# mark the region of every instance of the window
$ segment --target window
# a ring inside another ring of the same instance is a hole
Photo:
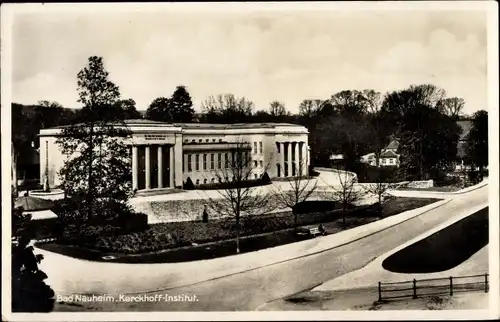
[[[257,152],[257,142],[253,142],[253,148],[254,146],[253,151],[253,153],[256,154]]]
[[[215,181],[215,179],[213,177],[211,180],[211,183],[214,183]]]
[[[199,171],[200,167],[199,166],[199,160],[200,162],[199,157],[201,155],[197,154],[195,156],[195,170],[198,171]]]
[[[225,153],[225,167],[226,169],[230,167],[229,153]]]
[[[203,154],[203,170],[207,170],[207,154]]]
[[[208,183],[207,182],[207,179],[204,179],[204,184]]]
[[[222,183],[222,178],[217,179],[219,180],[219,183]]]
[[[218,161],[217,159],[218,163],[217,168],[220,169],[222,169],[222,154],[220,153],[218,153]]]
[[[260,167],[263,168],[263,162],[264,161],[260,160]]]
[[[206,139],[206,143],[210,142],[209,141],[209,139]]]
[[[192,166],[191,159],[192,155],[188,154],[188,172],[191,172],[192,170]]]
[[[257,168],[258,164],[257,165],[257,161],[254,161],[254,168]]]
[[[198,178],[196,181],[196,185],[199,185],[200,181]]]
[[[184,143],[188,143],[189,141],[190,140],[186,139],[185,138]]]
[[[221,139],[219,139],[219,142],[223,142],[223,140]]]
[[[190,142],[195,143],[195,139],[191,139],[193,140]]]
[[[256,172],[254,175],[255,180],[256,179],[258,178],[258,174]]]
[[[212,139],[212,142],[216,142],[216,139]]]
[[[202,143],[202,139],[199,139],[199,143]]]
[[[215,154],[212,153],[210,156],[211,168],[211,170],[214,170],[215,168]]]
[[[263,142],[261,142],[263,141],[259,142],[259,153],[262,154],[263,152]]]
[[[279,142],[276,142],[277,149],[277,153],[281,153],[280,144]]]

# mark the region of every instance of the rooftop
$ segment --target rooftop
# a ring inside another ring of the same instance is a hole
[[[160,127],[170,126],[173,127],[180,127],[184,129],[244,129],[265,128],[288,127],[301,126],[297,124],[285,123],[245,123],[223,124],[199,123],[172,123],[162,122],[145,119],[129,119],[124,121],[124,123],[129,126],[137,126]],[[57,129],[66,127],[68,126],[57,126],[50,129]]]

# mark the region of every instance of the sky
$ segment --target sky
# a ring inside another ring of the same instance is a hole
[[[66,107],[80,107],[77,100],[76,74],[86,65],[89,55],[102,56],[111,80],[119,86],[122,98],[134,98],[139,110],[144,110],[156,97],[169,97],[178,85],[186,86],[192,97],[195,109],[199,112],[201,103],[211,95],[229,93],[254,101],[256,110],[268,109],[270,101],[282,101],[290,112],[297,112],[301,101],[305,99],[326,99],[337,92],[349,89],[374,89],[382,93],[405,88],[413,84],[431,83],[445,89],[448,96],[465,98],[465,113],[487,108],[486,40],[487,34],[486,14],[481,11],[386,11],[296,10],[209,12],[199,11],[93,12],[75,11],[63,13],[44,10],[39,12],[21,13],[14,15],[12,30],[12,101],[30,105],[40,100],[56,101]]]

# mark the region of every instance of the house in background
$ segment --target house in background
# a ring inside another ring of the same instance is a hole
[[[361,162],[369,164],[371,166],[399,166],[399,155],[397,151],[399,147],[399,141],[394,139],[382,150],[380,155],[379,164],[377,165],[375,153],[373,152],[362,156],[360,160]]]

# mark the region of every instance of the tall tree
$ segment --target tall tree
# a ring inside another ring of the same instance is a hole
[[[466,155],[468,156],[467,160],[468,164],[472,165],[475,167],[479,167],[481,175],[482,174],[484,167],[488,166],[488,112],[484,110],[481,110],[474,113],[472,120],[472,126],[469,133],[467,137],[466,151],[467,151]]]
[[[223,123],[243,123],[251,121],[252,117],[252,112],[255,104],[243,97],[239,98],[231,94],[221,94],[216,96],[211,96],[202,103],[202,109],[204,113],[204,122]]]
[[[270,103],[269,112],[270,115],[276,117],[280,117],[288,115],[288,113],[283,102],[275,101],[274,101]]]
[[[299,106],[299,115],[308,118],[312,118],[315,114],[321,107],[323,103],[323,101],[319,99],[313,99],[315,100],[307,99],[301,102]]]
[[[208,207],[211,211],[230,219],[234,220],[234,228],[236,232],[236,253],[240,252],[241,217],[246,216],[250,216],[261,215],[268,212],[271,208],[269,201],[270,197],[270,193],[265,189],[260,189],[260,187],[250,186],[245,183],[252,179],[253,172],[251,153],[251,145],[242,138],[238,138],[236,142],[231,143],[233,146],[228,153],[224,153],[225,159],[211,169],[216,182],[222,183],[223,187],[217,190],[218,196],[212,197],[207,195]],[[266,174],[267,164],[262,171]]]
[[[170,103],[170,99],[163,97],[159,97],[154,99],[147,109],[145,114],[145,118],[156,121],[165,122],[170,122],[171,118],[169,113]]]
[[[299,173],[299,174],[288,179],[283,188],[278,182],[272,192],[278,204],[284,207],[292,208],[292,213],[294,217],[294,228],[297,228],[298,224],[298,214],[296,210],[297,205],[302,202],[307,201],[317,189],[317,178],[311,178],[305,173]],[[299,159],[299,171],[305,168],[307,158],[303,157]]]
[[[440,112],[454,118],[458,120],[462,113],[463,109],[465,105],[465,100],[462,98],[454,97],[450,97],[452,98],[446,98],[442,100],[437,103],[437,107]]]
[[[192,107],[193,105],[191,97],[185,86],[180,85],[176,88],[169,101],[169,115],[171,122],[179,122],[183,123],[192,121],[195,112]]]
[[[136,109],[136,101],[130,98],[128,99],[119,100],[117,103],[119,110],[119,112],[123,114],[123,119],[141,119],[142,117],[141,113]]]
[[[31,223],[31,215],[27,214],[23,214],[23,208],[14,208],[14,202],[12,202],[12,224],[11,283],[12,288],[11,292],[12,308],[12,312],[49,312],[53,310],[55,292],[43,281],[48,277],[43,271],[39,269],[38,265],[43,259],[43,255],[35,254],[31,241],[34,237],[34,232]]]
[[[78,83],[79,101],[83,106],[81,111],[82,123],[76,124],[63,128],[57,142],[61,146],[63,154],[68,156],[60,172],[63,179],[62,186],[67,195],[82,201],[88,217],[92,216],[93,212],[98,210],[96,202],[111,199],[118,201],[125,201],[129,198],[131,181],[130,153],[125,143],[130,134],[119,113],[110,113],[115,111],[120,95],[118,86],[109,80],[109,73],[106,71],[101,57],[91,56],[87,64],[78,74]]]

